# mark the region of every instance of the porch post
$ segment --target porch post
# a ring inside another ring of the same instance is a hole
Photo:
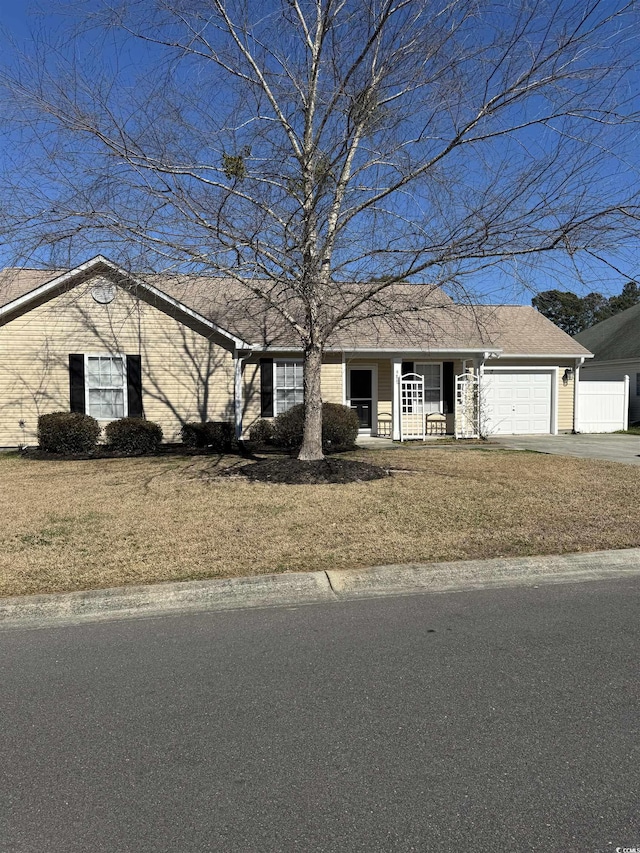
[[[243,413],[244,405],[243,382],[242,367],[244,359],[236,351],[233,358],[234,366],[234,410],[235,432],[236,439],[241,440],[243,429]]]
[[[400,387],[402,371],[402,359],[395,356],[392,360],[392,379],[393,393],[392,416],[392,437],[394,441],[399,441],[401,437],[401,410]]]

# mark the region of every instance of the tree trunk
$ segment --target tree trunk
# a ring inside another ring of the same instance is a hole
[[[302,446],[298,458],[305,461],[312,461],[324,459],[322,444],[322,413],[321,380],[322,347],[312,343],[304,350],[304,389],[305,419]]]

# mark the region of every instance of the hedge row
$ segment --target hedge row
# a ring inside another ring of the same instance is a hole
[[[66,412],[56,412],[38,417],[38,439],[40,448],[47,452],[63,454],[89,452],[96,448],[101,430],[96,419],[86,414]],[[155,452],[164,437],[159,424],[140,418],[123,418],[108,423],[105,429],[106,444],[109,449],[132,455]],[[260,420],[250,429],[250,440],[259,444],[271,444],[280,448],[294,450],[302,445],[304,421],[304,405],[297,405],[277,416],[274,421]],[[355,443],[359,426],[357,414],[348,407],[324,402],[322,409],[322,442],[324,451],[341,451],[351,449]],[[180,432],[185,446],[221,453],[234,452],[238,446],[233,423],[210,421],[205,423],[194,422],[185,424]]]

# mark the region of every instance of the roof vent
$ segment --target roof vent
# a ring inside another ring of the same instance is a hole
[[[98,304],[109,304],[114,300],[116,293],[116,285],[106,279],[97,279],[91,289],[91,296]]]

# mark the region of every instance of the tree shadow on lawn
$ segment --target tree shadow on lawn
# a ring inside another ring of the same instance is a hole
[[[43,451],[38,448],[24,449],[21,454],[25,459],[62,462],[119,459],[142,459],[151,461],[166,462],[172,458],[176,460],[193,460],[185,467],[184,474],[188,479],[211,480],[221,477],[241,476],[255,482],[282,484],[343,484],[381,479],[390,476],[389,470],[367,462],[344,459],[336,454],[317,461],[303,461],[281,451],[268,451],[265,459],[262,453],[258,455],[255,448],[245,445],[234,453],[222,453],[204,448],[193,448],[180,444],[162,444],[155,453],[133,454],[110,450],[107,446],[100,446],[89,452],[58,454]],[[148,479],[147,486],[165,471]],[[198,466],[195,462],[207,460],[205,464]],[[172,465],[170,470],[176,471]]]

